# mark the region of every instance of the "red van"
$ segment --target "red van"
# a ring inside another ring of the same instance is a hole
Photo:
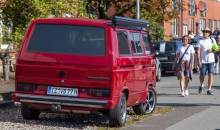
[[[37,119],[41,111],[56,112],[85,112],[97,114],[102,114],[101,112],[105,110],[109,111],[109,126],[123,126],[126,122],[126,108],[131,106],[136,114],[148,114],[154,111],[156,104],[156,93],[155,89],[156,83],[156,64],[155,55],[148,31],[145,30],[149,27],[150,22],[114,16],[111,21],[104,20],[63,18],[41,19],[34,20],[29,27],[24,38],[20,48],[16,64],[15,81],[15,92],[12,96],[13,100],[21,103],[21,113],[23,118],[29,120]]]

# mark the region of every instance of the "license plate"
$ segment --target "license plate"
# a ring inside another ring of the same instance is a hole
[[[78,96],[78,89],[74,88],[69,88],[55,87],[49,86],[47,90],[47,94],[51,95],[55,95],[70,96]]]
[[[168,60],[168,57],[158,57],[159,60]]]

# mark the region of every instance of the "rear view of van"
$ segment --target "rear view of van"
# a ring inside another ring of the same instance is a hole
[[[129,29],[125,28],[120,28],[119,23],[116,28],[116,23],[125,18],[115,17],[112,21],[85,19],[71,19],[67,18],[63,19],[58,18],[52,19],[39,19],[32,22],[27,31],[20,48],[16,65],[16,77],[15,92],[12,96],[13,100],[22,104],[21,111],[22,117],[29,120],[38,119],[41,111],[66,112],[76,113],[83,112],[102,115],[101,110],[109,110],[109,122],[110,126],[123,126],[126,121],[126,107],[131,105],[137,114],[145,114],[152,113],[156,105],[156,93],[154,89],[155,85],[155,65],[154,50],[147,31],[143,31],[129,27],[133,20],[127,25]],[[148,24],[140,21],[140,26]],[[136,48],[136,53],[132,50]],[[150,53],[145,52],[150,51]]]

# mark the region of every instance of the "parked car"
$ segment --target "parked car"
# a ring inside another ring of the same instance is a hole
[[[156,106],[157,97],[155,89],[156,85],[156,63],[154,49],[148,31],[143,28],[148,28],[150,23],[148,21],[144,21],[114,16],[112,21],[96,19],[59,18],[47,19],[38,19],[33,21],[30,25],[27,31],[18,54],[16,65],[15,80],[15,91],[12,95],[13,101],[21,103],[21,114],[23,118],[28,120],[37,119],[41,111],[50,112],[69,112],[73,113],[77,112],[101,114],[101,111],[109,111],[109,126],[123,126],[126,122],[127,107],[132,107],[135,114],[148,114],[153,112]]]
[[[213,35],[210,36],[214,39],[215,39],[216,43],[217,41],[217,39],[218,35],[211,34]]]
[[[178,41],[158,41],[160,42],[155,42],[153,43],[156,55],[156,57],[160,60],[161,64],[162,72],[165,73],[167,71],[173,71],[172,69],[172,65],[173,65],[177,50],[181,45],[182,47],[182,42]]]
[[[217,42],[217,38],[219,34],[220,36],[220,31],[219,30],[215,30],[212,34],[211,37],[213,37]]]
[[[156,56],[156,81],[158,81],[158,83],[161,79],[161,71],[162,73],[161,68],[161,64],[158,58]]]
[[[201,36],[196,36],[193,38],[191,38],[191,42],[190,42],[195,48],[197,43],[197,42],[205,37]]]
[[[178,40],[174,40],[176,41],[163,41],[155,42],[153,43],[156,55],[156,57],[160,60],[161,64],[162,72],[165,73],[167,71],[173,71],[172,68],[174,62],[175,56],[176,58],[176,53],[178,49],[178,48],[182,46],[182,41]],[[198,61],[194,60],[194,69],[192,70],[197,70],[197,62]],[[196,53],[195,55],[194,54],[196,60]]]

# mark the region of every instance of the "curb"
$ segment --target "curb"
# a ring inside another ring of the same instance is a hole
[[[11,94],[14,92],[8,92],[4,93],[0,93],[0,94],[4,96],[1,98],[0,99],[0,108],[7,107],[9,106],[10,107],[14,106],[14,103],[11,98]]]
[[[0,101],[0,109],[2,108],[9,107],[7,106],[12,107],[14,106],[14,102],[9,100],[7,101]]]

